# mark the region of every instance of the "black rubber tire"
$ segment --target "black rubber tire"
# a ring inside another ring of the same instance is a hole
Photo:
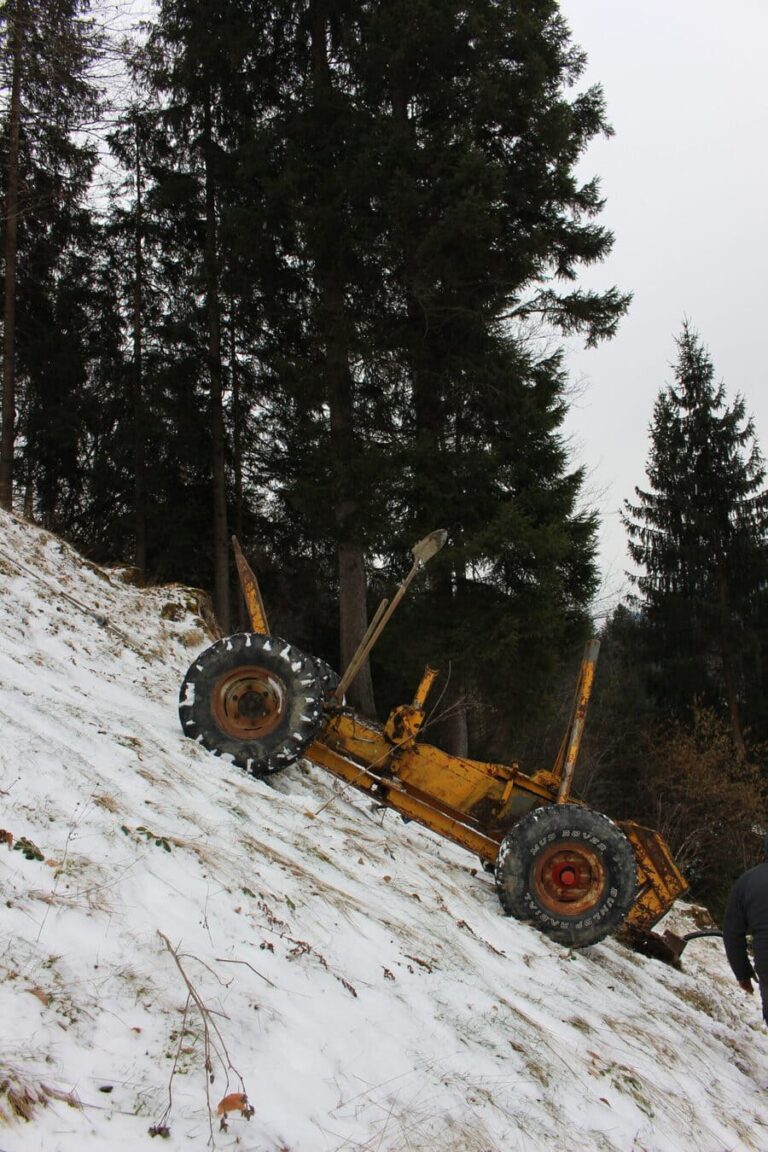
[[[179,715],[184,733],[218,756],[229,755],[238,766],[259,777],[278,771],[297,759],[315,736],[322,720],[323,687],[319,679],[314,658],[306,655],[283,640],[254,633],[240,633],[222,639],[204,651],[191,665],[181,686],[179,698]],[[259,701],[259,693],[252,690],[260,684],[264,685],[263,700],[270,700],[271,710],[255,711],[252,701]],[[247,695],[251,709],[240,714],[238,701]]]
[[[619,929],[634,903],[637,889],[636,862],[629,840],[609,818],[582,806],[570,804],[538,807],[520,819],[502,841],[495,869],[497,893],[506,913],[533,924],[554,941],[576,947],[587,947]]]
[[[315,669],[325,697],[329,696],[334,692],[340,681],[340,676],[333,668],[320,658],[314,658]]]

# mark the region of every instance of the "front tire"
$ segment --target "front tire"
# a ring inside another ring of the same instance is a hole
[[[517,822],[502,842],[495,868],[497,893],[506,913],[533,924],[552,940],[575,947],[585,947],[602,939],[619,928],[635,901],[637,884],[635,857],[628,839],[614,823],[603,815],[578,805],[552,805],[535,809]]]
[[[182,684],[179,699],[179,715],[184,733],[218,756],[228,754],[236,764],[256,776],[263,776],[282,769],[297,759],[315,736],[322,719],[323,688],[319,680],[314,660],[283,640],[256,633],[241,633],[222,639],[203,652],[191,665]]]

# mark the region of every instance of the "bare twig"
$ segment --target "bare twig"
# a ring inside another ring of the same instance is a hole
[[[258,976],[272,987],[275,988],[277,987],[271,980],[256,969],[253,965],[246,961],[240,960],[220,958],[216,958],[216,963],[241,964],[247,966]]]
[[[230,1072],[239,1081],[241,1092],[237,1094],[237,1107],[246,1118],[250,1118],[254,1111],[248,1103],[243,1078],[231,1061],[225,1040],[215,1016],[229,1019],[222,1013],[216,1012],[208,1007],[182,964],[182,959],[194,959],[222,983],[220,977],[204,962],[193,956],[187,956],[174,947],[166,935],[158,930],[158,934],[172,957],[181,976],[188,993],[183,1014],[181,1032],[169,1082],[168,1104],[159,1122],[150,1129],[150,1133],[166,1135],[169,1131],[167,1123],[172,1108],[172,1086],[177,1070],[190,1004],[194,1005],[198,1012],[203,1030],[203,1053],[207,1106],[209,1121],[209,1146],[215,1148],[214,1121],[214,1111],[211,1100],[210,1087],[215,1079],[214,1063],[218,1062],[225,1075],[225,1100],[229,1098]],[[227,1107],[222,1111],[220,1106],[220,1129],[226,1130]]]

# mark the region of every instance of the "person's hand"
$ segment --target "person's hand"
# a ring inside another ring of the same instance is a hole
[[[746,993],[751,995],[753,992],[753,988],[752,981],[749,977],[748,979],[738,981],[740,988]]]

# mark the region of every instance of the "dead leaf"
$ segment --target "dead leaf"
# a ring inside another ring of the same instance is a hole
[[[249,1107],[247,1096],[243,1093],[233,1093],[224,1097],[219,1103],[217,1107],[217,1115],[222,1116],[233,1111],[239,1111],[244,1114]]]

